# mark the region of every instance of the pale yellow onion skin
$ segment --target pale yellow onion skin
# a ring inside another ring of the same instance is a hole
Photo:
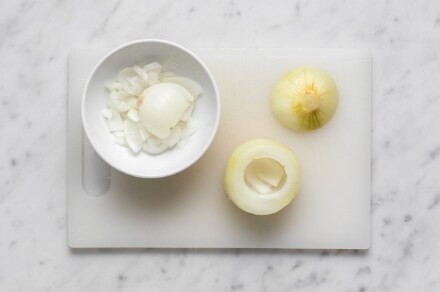
[[[264,139],[255,139],[244,143],[237,147],[231,155],[228,161],[224,176],[224,187],[228,196],[235,204],[238,207],[244,211],[256,215],[267,215],[275,213],[287,206],[296,196],[298,192],[301,178],[301,173],[299,160],[293,151],[283,144],[272,140]],[[245,182],[244,175],[247,166],[255,159],[270,158],[275,160],[283,166],[286,176],[284,183],[278,191],[268,194],[261,194],[250,188]]]
[[[308,131],[320,128],[326,124],[334,115],[338,106],[339,96],[335,83],[329,74],[319,68],[309,67],[301,67],[284,75],[274,86],[271,97],[271,107],[274,115],[278,121],[288,128],[297,131]]]

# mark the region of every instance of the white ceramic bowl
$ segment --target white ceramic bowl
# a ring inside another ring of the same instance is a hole
[[[129,175],[144,178],[158,178],[173,175],[187,168],[196,162],[206,151],[210,145],[216,133],[218,127],[220,114],[220,103],[218,90],[215,81],[208,69],[198,57],[180,45],[165,40],[137,40],[123,45],[111,51],[95,66],[88,79],[82,97],[82,120],[84,129],[91,144],[100,157],[114,168]],[[198,98],[192,115],[197,127],[197,131],[185,140],[183,144],[157,155],[150,155],[143,152],[136,155],[131,152],[128,148],[115,144],[113,136],[109,131],[101,112],[106,108],[108,93],[105,87],[106,82],[114,80],[121,69],[143,62],[157,61],[161,63],[166,71],[172,71],[178,74],[195,80],[203,87],[203,94]]]

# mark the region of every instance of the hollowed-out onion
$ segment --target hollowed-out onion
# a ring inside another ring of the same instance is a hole
[[[299,189],[301,173],[298,159],[294,152],[285,145],[275,141],[264,139],[255,139],[244,143],[234,150],[228,161],[224,176],[224,184],[225,190],[230,199],[242,210],[257,215],[267,215],[275,213],[288,205],[295,197]]]

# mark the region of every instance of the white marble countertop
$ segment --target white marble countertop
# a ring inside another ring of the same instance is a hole
[[[207,1],[105,1],[19,1],[1,1],[0,23],[0,291],[298,291],[440,291],[440,129],[437,120],[440,115],[440,71],[440,3],[436,1]],[[372,196],[373,236],[371,249],[364,252],[342,251],[166,250],[106,250],[72,251],[66,245],[66,127],[67,57],[71,49],[77,47],[111,47],[138,38],[164,38],[192,47],[359,47],[371,49],[373,58],[373,191]]]

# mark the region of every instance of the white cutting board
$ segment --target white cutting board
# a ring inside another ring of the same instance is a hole
[[[272,248],[295,249],[367,249],[370,244],[371,222],[370,213],[371,175],[371,57],[367,50],[346,49],[200,49],[195,51],[206,62],[218,83],[222,105],[221,121],[218,133],[211,147],[199,162],[182,173],[165,179],[151,180],[130,177],[110,168],[97,157],[83,134],[80,116],[80,100],[85,81],[92,68],[108,50],[75,50],[69,57],[68,151],[68,245],[74,248],[105,247],[209,248]],[[223,173],[228,156],[236,146],[252,138],[270,138],[286,143],[296,152],[301,162],[303,175],[299,193],[293,203],[275,215],[259,217],[242,212],[226,197],[223,188]],[[340,93],[340,103],[334,118],[321,129],[308,133],[295,133],[281,126],[271,114],[269,99],[272,86],[284,73],[301,65],[319,66],[332,74]],[[111,182],[108,192],[108,177],[111,173]]]

